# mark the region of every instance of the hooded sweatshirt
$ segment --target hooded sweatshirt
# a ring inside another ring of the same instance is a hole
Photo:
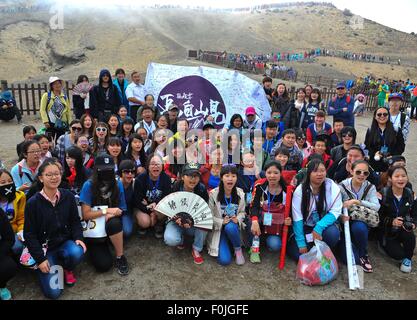
[[[99,84],[94,86],[91,92],[90,97],[90,113],[94,118],[98,118],[99,113],[103,113],[106,111],[116,114],[121,104],[120,98],[117,89],[114,85],[112,81],[110,72],[104,68],[100,73],[99,80]],[[109,75],[109,88],[103,88],[103,83],[102,79],[104,75]]]

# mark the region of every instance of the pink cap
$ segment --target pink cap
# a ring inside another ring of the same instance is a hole
[[[256,115],[256,112],[254,107],[252,106],[248,106],[250,107],[247,107],[245,114],[248,115]]]

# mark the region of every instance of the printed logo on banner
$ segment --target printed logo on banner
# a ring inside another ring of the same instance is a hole
[[[186,118],[190,124],[190,129],[195,128],[201,128],[208,115],[213,117],[216,128],[222,128],[226,122],[226,110],[224,102],[218,90],[211,82],[204,78],[199,76],[187,76],[178,79],[165,86],[161,91],[158,98],[157,103],[161,113],[168,112],[170,106],[174,104],[178,106],[180,111],[178,117],[180,119]]]

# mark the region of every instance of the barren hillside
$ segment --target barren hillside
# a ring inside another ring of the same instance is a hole
[[[58,74],[72,80],[79,74],[84,73],[95,78],[102,66],[113,70],[121,65],[129,72],[134,69],[144,71],[150,61],[173,63],[184,60],[188,49],[225,50],[233,52],[256,53],[266,53],[287,50],[304,50],[310,48],[321,47],[390,56],[394,59],[401,58],[402,62],[409,66],[393,66],[352,62],[336,58],[320,58],[316,64],[295,63],[296,70],[338,77],[360,75],[371,72],[379,76],[387,76],[391,78],[417,78],[417,37],[365,20],[363,29],[352,29],[346,16],[339,10],[331,7],[317,6],[296,6],[274,12],[233,14],[181,9],[140,9],[132,10],[124,9],[107,11],[99,9],[92,12],[65,9],[64,30],[50,30],[49,25],[50,15],[48,11],[28,13],[0,14],[0,79],[6,79],[10,81],[23,81],[31,78],[35,80],[44,79],[51,73]]]

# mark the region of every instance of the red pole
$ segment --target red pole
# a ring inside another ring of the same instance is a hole
[[[281,271],[284,267],[285,263],[286,248],[287,244],[288,232],[288,228],[289,227],[284,224],[282,234],[282,245],[280,257],[279,268]],[[292,204],[292,198],[295,187],[291,185],[290,184],[287,188],[286,197],[286,202],[284,215],[284,219],[286,219],[290,215]]]

